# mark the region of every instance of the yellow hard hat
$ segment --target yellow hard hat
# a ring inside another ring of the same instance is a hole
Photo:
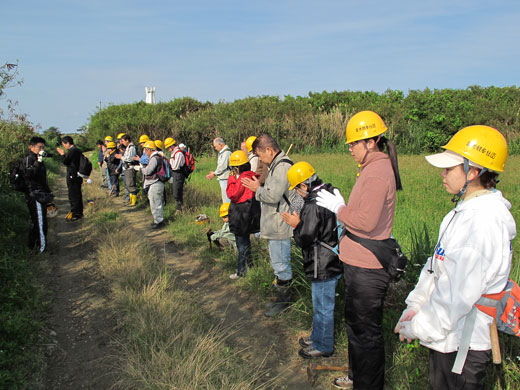
[[[160,140],[155,140],[154,142],[157,149],[163,150],[163,142]]]
[[[246,145],[248,152],[251,152],[252,150],[252,145],[256,139],[256,136],[250,136],[246,141]]]
[[[105,141],[113,141],[113,138],[110,136],[106,136],[104,140]]]
[[[462,129],[457,132],[443,148],[456,153],[466,158],[470,161],[490,170],[498,172],[503,172],[508,153],[508,148],[506,138],[496,129],[488,126],[480,125],[473,125]]]
[[[149,139],[148,135],[144,134],[139,137],[139,143],[144,143],[148,141],[149,141]]]
[[[120,139],[126,134],[124,133],[119,133],[116,138],[119,139]]]
[[[167,150],[170,146],[173,146],[176,142],[173,138],[169,137],[170,138],[166,138],[164,142],[164,146]]]
[[[115,142],[111,141],[107,143],[106,147],[109,148],[115,149],[116,147],[116,146]]]
[[[380,116],[376,113],[372,111],[362,111],[352,116],[347,125],[346,130],[346,144],[352,143],[361,140],[372,138],[384,133],[387,129],[387,128]]]
[[[287,178],[290,185],[289,190],[293,190],[296,186],[302,183],[311,177],[315,174],[315,170],[308,162],[302,161],[295,164],[291,166],[287,172]]]
[[[147,148],[152,150],[156,150],[156,143],[154,141],[148,140],[150,141],[146,141],[144,145],[144,148]]]
[[[246,153],[241,150],[237,150],[230,155],[229,160],[229,166],[239,166],[249,162],[248,158],[246,154]]]
[[[228,202],[221,205],[220,208],[219,212],[220,212],[219,216],[222,217],[228,216],[229,206],[230,206],[230,202]]]

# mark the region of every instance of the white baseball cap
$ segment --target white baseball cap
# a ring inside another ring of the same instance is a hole
[[[186,145],[182,143],[180,145],[179,143],[179,148],[183,148],[184,147],[185,149]]]
[[[444,151],[444,152],[432,155],[425,156],[427,162],[435,167],[440,168],[449,168],[454,167],[458,165],[464,164],[464,159],[461,155],[449,150]],[[482,166],[471,161],[469,161],[469,165],[477,168],[482,169]]]

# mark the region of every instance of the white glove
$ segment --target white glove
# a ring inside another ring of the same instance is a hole
[[[411,328],[411,321],[402,321],[400,324],[399,335],[401,341],[404,341],[405,339],[409,342],[417,338],[413,332]]]
[[[401,328],[403,320],[404,321],[411,321],[412,318],[416,315],[416,311],[408,308],[404,310],[395,327],[394,330],[395,333],[399,333],[400,328]]]
[[[43,156],[45,152],[43,151],[39,151],[37,159],[37,161],[41,163],[42,161],[43,163]]]
[[[338,189],[334,189],[334,195],[327,190],[323,189],[318,192],[316,200],[316,204],[329,210],[336,214],[340,207],[345,205],[345,201],[343,197]]]

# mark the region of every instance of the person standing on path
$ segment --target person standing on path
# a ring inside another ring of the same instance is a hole
[[[111,184],[109,192],[109,196],[118,197],[120,192],[119,177],[120,177],[118,169],[121,163],[116,151],[117,145],[113,142],[107,142],[107,155],[105,158],[109,175],[109,181]]]
[[[291,247],[292,227],[284,222],[281,215],[289,211],[290,203],[294,195],[294,190],[289,192],[289,183],[287,177],[287,172],[293,163],[279,147],[270,134],[263,134],[254,141],[252,148],[261,161],[269,167],[264,186],[261,186],[260,182],[256,176],[241,179],[243,185],[255,193],[255,197],[261,204],[261,218],[260,225],[261,237],[268,240],[270,262],[276,277],[277,298],[274,304],[263,314],[269,317],[278,315],[289,306],[293,299],[291,284],[293,275],[290,262],[291,258]]]
[[[448,193],[454,195],[455,208],[446,215],[441,224],[437,243],[432,257],[429,257],[421,272],[416,286],[406,299],[407,306],[394,331],[400,334],[401,341],[417,339],[430,350],[429,365],[429,381],[431,390],[484,389],[484,378],[486,369],[491,357],[491,345],[490,328],[493,318],[476,307],[482,295],[501,293],[508,282],[512,260],[512,241],[516,235],[516,224],[510,212],[511,204],[496,188],[498,174],[504,170],[508,152],[507,141],[499,131],[487,126],[476,125],[463,128],[450,139],[443,152],[425,157],[429,164],[442,170],[443,184]]]
[[[302,248],[303,262],[303,269],[307,278],[311,281],[312,291],[313,315],[312,331],[309,337],[303,337],[299,339],[300,346],[299,355],[306,359],[331,356],[334,351],[334,315],[336,287],[343,271],[342,265],[335,250],[338,243],[338,237],[336,216],[330,210],[320,207],[316,203],[316,193],[323,188],[332,193],[334,188],[330,183],[323,183],[309,163],[303,161],[295,164],[287,172],[290,189],[294,189],[304,200],[304,204],[300,212],[282,213],[283,220],[294,228],[294,239],[296,244]]]
[[[206,175],[206,180],[211,180],[216,177],[218,180],[221,189],[222,203],[229,203],[230,201],[226,193],[227,182],[229,175],[229,158],[231,154],[231,150],[230,149],[222,138],[218,137],[213,140],[213,146],[218,153],[218,157],[217,166],[215,171],[210,171],[208,175]]]
[[[100,172],[101,179],[101,183],[100,187],[102,188],[106,188],[108,187],[107,182],[106,169],[103,167],[104,163],[104,156],[106,149],[104,142],[100,140],[98,140],[96,144],[97,148],[99,149],[98,152],[98,165]]]
[[[346,128],[346,140],[351,154],[359,168],[358,176],[346,205],[339,191],[335,189],[333,194],[325,190],[318,191],[317,204],[328,209],[337,215],[337,219],[352,234],[366,239],[379,240],[387,239],[391,236],[395,210],[396,190],[402,189],[395,145],[383,135],[387,128],[379,115],[371,111],[363,111],[354,115],[349,121]],[[372,252],[346,235],[341,239],[339,256],[344,269],[345,303],[345,316],[348,341],[348,357],[349,371],[348,376],[336,378],[333,383],[337,388],[350,388],[372,390],[384,390],[385,360],[384,342],[382,330],[384,301],[390,281],[390,276]],[[389,154],[382,152],[386,146]]]
[[[122,165],[126,187],[128,189],[130,201],[129,200],[128,206],[132,207],[136,205],[137,197],[136,172],[134,166],[136,163],[134,159],[137,155],[136,148],[132,142],[131,137],[126,134],[122,136],[121,142],[125,147],[125,151],[122,157]]]
[[[80,160],[82,152],[75,146],[72,137],[68,136],[62,137],[62,146],[67,150],[66,154],[64,150],[58,147],[56,149],[61,156],[63,164],[67,167],[67,176],[66,181],[68,189],[68,196],[71,208],[71,212],[69,214],[67,219],[71,221],[80,220],[83,216],[83,210],[82,191],[81,187],[84,179],[78,175]]]
[[[246,188],[242,183],[242,178],[250,178],[257,175],[250,170],[250,165],[246,153],[241,150],[232,153],[229,162],[232,171],[228,179],[227,194],[231,201],[229,208],[229,221],[230,231],[234,234],[238,252],[237,270],[234,274],[230,275],[230,279],[235,280],[245,275],[248,269],[252,267],[253,263],[251,255],[251,246],[250,235],[260,231],[260,204],[255,198],[255,193]]]
[[[176,202],[176,209],[175,213],[178,214],[182,212],[183,204],[183,190],[186,177],[183,171],[183,167],[184,167],[186,163],[184,154],[173,138],[167,138],[164,143],[165,148],[170,151],[171,155],[169,162],[171,167],[172,173],[172,188],[173,196]]]
[[[144,151],[147,155],[149,159],[147,166],[142,168],[142,173],[144,177],[144,181],[143,185],[145,193],[147,193],[150,204],[150,208],[153,218],[152,229],[156,229],[164,225],[163,210],[164,187],[164,183],[158,178],[157,174],[161,167],[162,162],[162,158],[156,149],[155,141],[147,141],[144,145]]]
[[[42,157],[47,154],[45,152],[45,140],[40,137],[32,137],[30,140],[29,153],[22,161],[22,168],[26,186],[25,197],[31,220],[31,224],[28,236],[28,247],[31,249],[38,247],[41,254],[46,249],[47,222],[47,202],[52,201],[52,194],[48,184],[45,164]]]
[[[106,161],[106,159],[109,155],[107,146],[109,142],[113,142],[113,138],[110,136],[106,136],[104,140],[104,146],[105,144],[104,153],[104,161]],[[108,166],[104,165],[106,166],[104,169],[107,182],[107,186],[109,191],[111,191],[112,188],[110,180],[110,175],[109,171]]]

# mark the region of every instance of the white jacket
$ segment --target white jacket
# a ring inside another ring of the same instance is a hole
[[[458,351],[465,319],[475,303],[483,294],[497,293],[503,290],[510,272],[512,256],[511,240],[516,236],[516,224],[510,212],[511,204],[497,190],[461,202],[442,221],[439,232],[439,239],[433,259],[433,273],[429,272],[432,260],[431,256],[423,269],[416,287],[409,295],[406,301],[408,308],[417,311],[411,322],[411,330],[424,346],[443,353]],[[490,333],[491,317],[478,310],[476,321],[470,343],[470,350],[491,350]]]

